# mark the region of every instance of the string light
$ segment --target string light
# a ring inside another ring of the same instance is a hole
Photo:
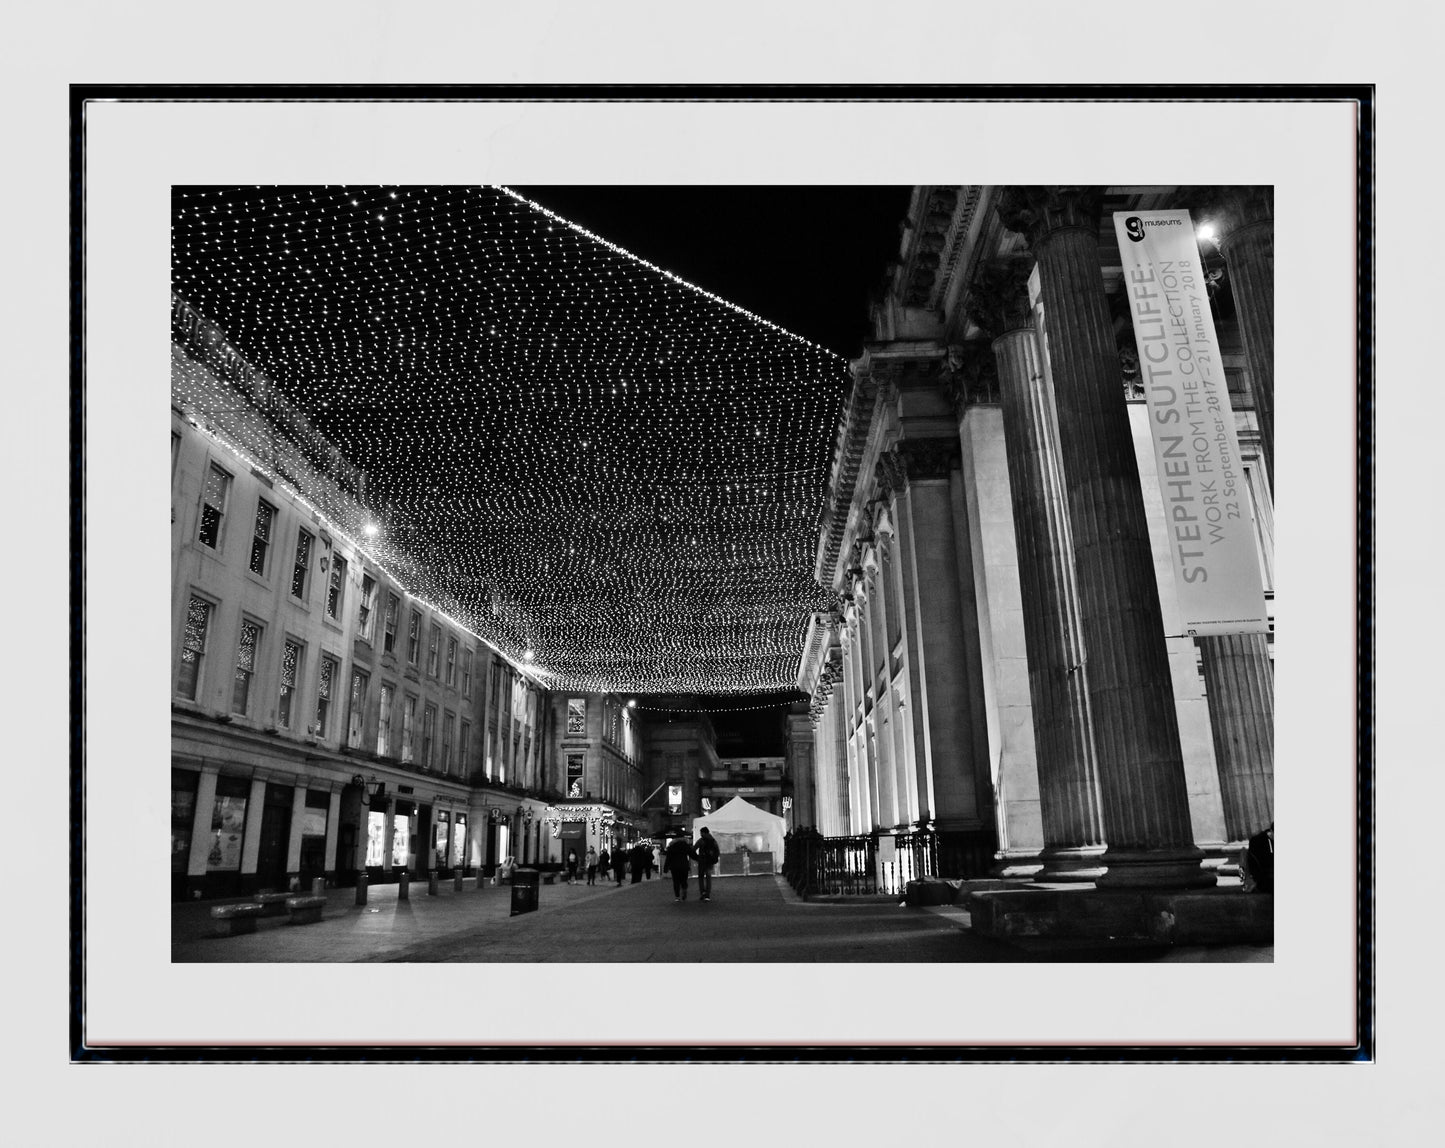
[[[809,616],[830,601],[810,575],[833,435],[849,377],[841,357],[666,272],[502,188],[177,188],[173,197],[172,290],[213,334],[215,354],[230,353],[260,373],[243,403],[234,378],[177,357],[177,391],[228,439],[245,442],[258,403],[284,447],[317,463],[289,474],[301,493],[424,598],[564,689],[623,693],[751,693],[791,687]],[[337,493],[333,472],[351,465],[366,475],[350,503]]]

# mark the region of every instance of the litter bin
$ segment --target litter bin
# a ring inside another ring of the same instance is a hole
[[[510,915],[514,916],[525,913],[536,911],[538,907],[538,894],[540,882],[540,871],[533,869],[520,868],[513,871],[511,886],[511,900]]]

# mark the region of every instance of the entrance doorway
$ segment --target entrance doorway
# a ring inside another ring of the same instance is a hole
[[[286,889],[286,866],[291,824],[292,788],[269,783],[266,787],[259,841],[256,877],[258,888],[269,888],[280,891]]]

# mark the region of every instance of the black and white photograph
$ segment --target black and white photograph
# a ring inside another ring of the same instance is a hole
[[[68,338],[69,385],[30,387],[8,437],[37,503],[56,494],[55,552],[69,548],[69,759],[27,735],[15,777],[52,758],[71,828],[64,914],[68,950],[20,984],[25,1143],[241,1143],[322,1135],[414,1135],[444,1096],[459,1134],[541,1136],[567,1116],[599,1115],[613,1134],[735,1140],[743,1110],[782,1136],[1066,1136],[1078,1144],[1203,1143],[1224,1133],[1326,1143],[1415,1139],[1434,1109],[1417,1021],[1400,1024],[1424,936],[1397,883],[1375,890],[1377,854],[1425,873],[1421,831],[1377,818],[1375,739],[1375,125],[1380,29],[1361,30],[1370,66],[1345,68],[1341,32],[1255,14],[1259,42],[1293,43],[1324,81],[1272,86],[1247,73],[1261,46],[1196,21],[972,13],[925,3],[902,21],[845,2],[827,28],[790,9],[609,15],[565,0],[535,16],[483,6],[203,13],[168,7],[146,35],[98,12],[78,26],[74,67],[40,52],[20,73],[68,111],[68,152],[51,138],[41,224],[15,231],[23,263],[70,269],[64,322],[31,326],[27,309],[60,287],[38,278],[21,292],[19,377],[43,362],[28,344]],[[44,662],[46,610],[16,594],[17,638]],[[45,483],[41,434],[69,428],[69,474]],[[67,1047],[48,1065],[43,1012],[63,995]],[[44,800],[16,818],[18,857],[50,814]],[[1056,21],[1073,49],[1043,47],[1032,21]],[[1412,819],[1430,808],[1423,766]]]

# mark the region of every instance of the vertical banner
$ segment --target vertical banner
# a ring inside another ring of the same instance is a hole
[[[1265,632],[1268,626],[1251,511],[1235,424],[1190,215],[1187,211],[1114,212],[1114,221],[1144,386],[1183,627],[1190,635]]]

